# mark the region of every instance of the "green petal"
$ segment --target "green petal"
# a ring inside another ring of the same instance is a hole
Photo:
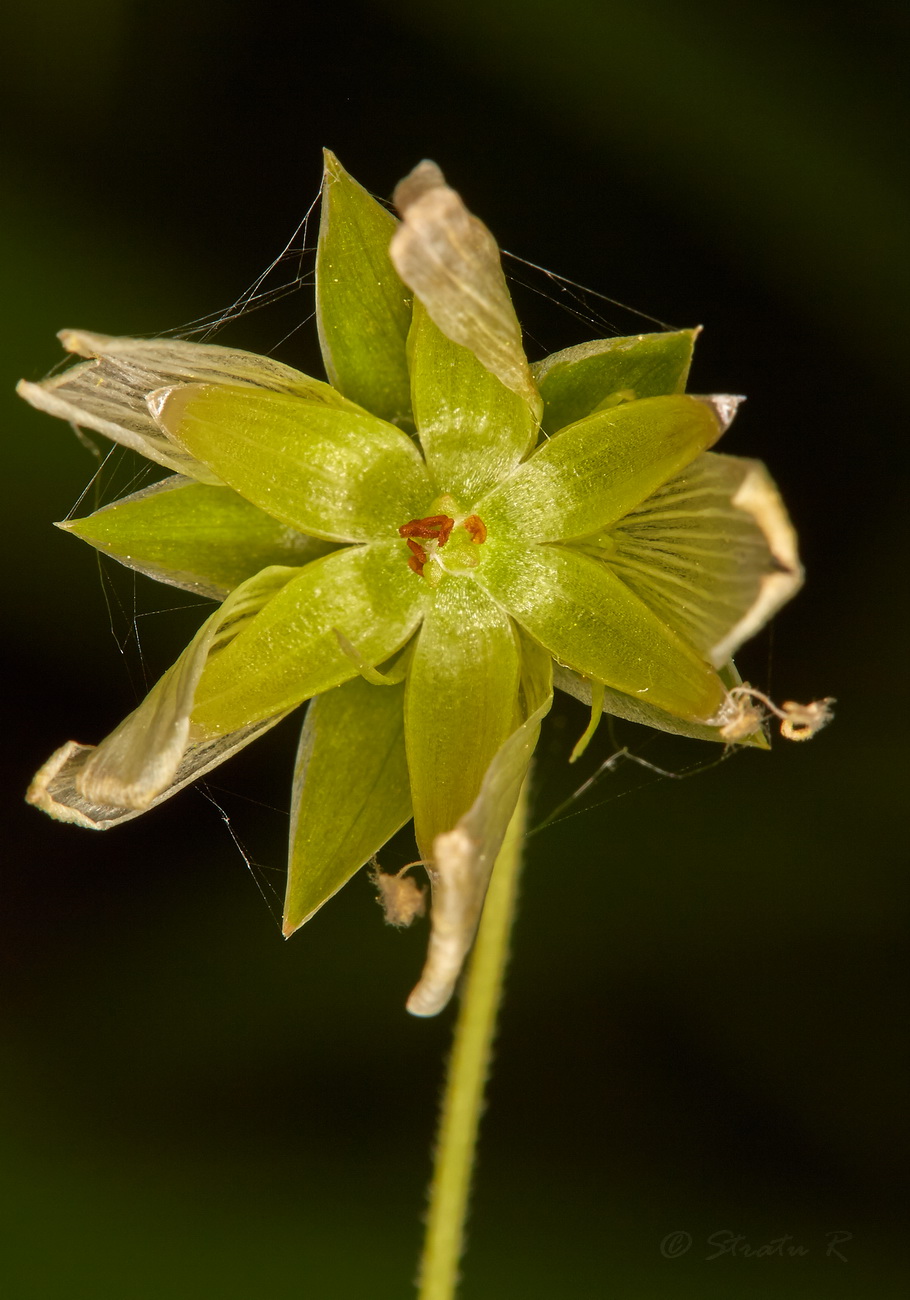
[[[413,290],[442,334],[471,351],[486,369],[526,402],[536,424],[543,407],[522,346],[522,335],[502,270],[498,245],[488,228],[467,210],[459,195],[447,185],[437,164],[425,159],[395,189],[394,200],[403,218],[391,244],[391,258],[402,280]]]
[[[287,526],[333,541],[367,541],[396,534],[398,526],[421,514],[432,496],[430,481],[418,449],[403,432],[369,414],[320,406],[285,395],[235,387],[188,385],[164,390],[151,401],[157,421],[175,438],[236,491]]]
[[[302,566],[332,550],[332,544],[305,535],[283,525],[227,487],[207,485],[176,475],[112,504],[85,518],[68,520],[57,525],[133,569],[165,583],[219,599],[259,571],[273,565]]]
[[[552,354],[531,366],[544,402],[543,429],[550,435],[594,412],[638,399],[684,392],[698,329],[592,341]]]
[[[143,701],[97,748],[70,742],[54,754],[36,775],[26,798],[57,819],[96,829],[107,829],[163,801],[244,746],[280,719],[284,711],[279,708],[219,733],[192,726],[189,715],[207,664],[248,627],[251,621],[295,575],[295,569],[275,567],[263,571],[237,589],[205,623],[189,646]]]
[[[308,708],[295,767],[289,868],[283,927],[286,936],[298,928],[361,868],[411,816],[411,800],[404,740],[403,702],[405,685],[378,687],[358,678],[317,697]]]
[[[756,461],[707,453],[657,490],[591,546],[644,601],[718,667],[800,589],[802,578],[795,533],[776,489],[763,465]]]
[[[466,508],[508,474],[518,465],[536,438],[536,423],[524,399],[507,388],[466,348],[448,339],[434,324],[421,304],[416,302],[409,340],[409,355],[414,416],[427,463],[440,491],[451,493]]]
[[[526,540],[542,541],[580,538],[621,518],[717,439],[729,424],[731,398],[704,399],[680,395],[645,399],[593,414],[543,444],[509,479],[475,506],[488,528],[504,527]]]
[[[405,722],[417,841],[421,857],[431,862],[435,836],[452,829],[478,796],[482,779],[496,751],[515,727],[521,657],[508,615],[469,577],[454,574],[445,576],[428,608],[408,674],[405,708]]]
[[[660,709],[686,719],[707,721],[716,715],[724,699],[723,686],[713,669],[602,563],[570,547],[550,545],[519,549],[512,545],[498,545],[491,535],[485,544],[487,551],[477,577],[523,628],[563,664]]]
[[[337,633],[341,632],[362,660],[371,666],[384,662],[406,642],[419,623],[429,588],[407,566],[408,551],[401,540],[341,549],[305,567],[222,652],[210,660],[197,690],[192,719],[209,732],[227,732],[289,708],[358,675],[357,663],[342,649]]]
[[[410,295],[394,270],[389,255],[389,244],[399,222],[344,171],[335,156],[326,150],[321,217],[316,265],[317,326],[326,370],[333,384],[346,396],[383,419],[406,428],[412,428],[406,346],[411,307]]]
[[[292,393],[309,401],[337,406],[351,405],[330,387],[272,359],[223,347],[167,338],[151,339],[118,338],[84,331],[64,330],[58,336],[66,350],[91,359],[37,384],[21,382],[17,391],[37,408],[82,427],[89,428],[169,468],[204,482],[217,482],[217,476],[172,439],[155,422],[145,401],[150,393],[176,382],[244,383],[278,392]]]
[[[432,926],[427,957],[420,980],[408,999],[407,1010],[417,1016],[431,1016],[441,1011],[449,1000],[477,928],[494,863],[501,848],[539,736],[541,723],[552,704],[552,659],[528,638],[521,636],[521,695],[528,715],[499,748],[486,771],[476,799],[452,830],[436,836],[433,847],[434,865],[431,875],[433,889]]]

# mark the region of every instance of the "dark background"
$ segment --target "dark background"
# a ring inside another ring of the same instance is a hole
[[[692,386],[750,395],[723,449],[767,460],[801,529],[807,589],[738,659],[745,676],[780,698],[838,697],[838,721],[808,746],[777,745],[676,782],[627,765],[532,840],[480,1162],[463,1297],[888,1297],[906,1293],[907,1136],[905,787],[906,217],[900,83],[907,56],[907,10],[875,0],[849,21],[828,5],[607,0],[311,3],[98,0],[90,7],[39,0],[4,17],[2,110],[5,468],[3,861],[0,1290],[14,1300],[408,1296],[451,1013],[425,1024],[403,1013],[426,934],[386,931],[362,876],[287,945],[276,926],[295,726],[285,726],[214,775],[210,788],[255,864],[249,872],[216,808],[195,790],[105,837],[54,824],[20,802],[31,773],[64,739],[100,740],[179,650],[201,614],[169,590],[131,577],[49,526],[72,510],[96,463],[67,429],[9,396],[19,375],[38,380],[59,358],[53,332],[66,325],[122,334],[165,332],[229,304],[277,254],[317,192],[323,144],[379,196],[424,155],[433,156],[506,248],[675,325],[704,324]],[[534,804],[539,822],[619,745],[677,771],[716,759],[716,750],[627,728],[600,732],[578,770],[565,767],[584,712],[563,699],[541,748]],[[562,311],[551,283],[515,289],[533,357],[597,334],[649,327],[600,301],[596,328]],[[267,352],[311,313],[308,288],[228,327],[218,339]],[[757,1248],[786,1233],[806,1255],[707,1260],[709,1235],[729,1230]],[[284,360],[320,373],[312,321],[277,348]],[[133,468],[120,456],[106,470],[102,500],[127,487]],[[659,1244],[678,1229],[694,1237],[684,1257],[664,1259]],[[838,1257],[825,1253],[832,1232],[853,1233]]]

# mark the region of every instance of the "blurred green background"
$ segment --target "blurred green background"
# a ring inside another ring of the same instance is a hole
[[[801,529],[808,587],[739,660],[744,675],[779,698],[838,697],[838,721],[808,747],[781,745],[675,781],[629,766],[602,778],[571,815],[532,837],[477,1184],[463,1297],[888,1297],[906,1294],[907,1165],[905,720],[907,204],[902,86],[910,21],[899,4],[873,0],[851,16],[827,5],[609,0],[310,3],[100,0],[89,8],[38,0],[4,14],[2,163],[6,587],[3,831],[0,1294],[13,1300],[409,1296],[450,1016],[422,1024],[403,1013],[426,935],[388,931],[361,876],[288,945],[276,928],[295,726],[284,726],[214,775],[209,787],[254,864],[249,871],[216,806],[195,790],[105,837],[54,824],[20,803],[31,772],[65,739],[99,740],[182,646],[201,613],[178,595],[108,565],[49,525],[72,510],[96,464],[67,428],[16,403],[14,380],[40,378],[59,359],[53,332],[66,325],[114,333],[162,333],[229,304],[277,254],[318,190],[322,144],[380,196],[422,156],[433,156],[507,249],[679,326],[704,323],[692,386],[750,395],[723,449],[767,460]],[[563,699],[541,749],[534,800],[539,822],[620,745],[676,771],[716,759],[716,751],[626,728],[601,732],[578,771],[564,761],[585,720],[580,706]],[[589,298],[603,325],[572,316],[577,300],[515,262],[532,357],[605,332],[647,329],[635,316]],[[217,336],[319,373],[309,290],[302,289]],[[727,1232],[758,1248],[787,1233],[799,1256],[710,1258],[709,1236]],[[134,467],[117,458],[105,471],[105,500],[128,487]],[[676,1257],[664,1242],[673,1232],[691,1233],[692,1248]]]

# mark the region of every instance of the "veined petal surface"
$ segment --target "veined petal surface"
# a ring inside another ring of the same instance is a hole
[[[425,159],[395,189],[394,200],[403,219],[391,243],[391,258],[399,275],[421,301],[434,323],[449,339],[471,350],[483,366],[526,402],[537,422],[543,406],[523,350],[521,329],[513,307],[501,265],[498,245],[487,227],[467,210],[460,196],[448,186],[437,164]]]
[[[364,865],[411,816],[411,799],[404,739],[403,697],[405,685],[375,686],[358,677],[315,698],[308,707],[295,766],[288,878],[283,927],[287,936],[305,922]]]
[[[359,674],[356,660],[342,649],[339,633],[352,645],[358,658],[372,667],[385,661],[405,644],[420,623],[429,588],[407,567],[408,550],[400,539],[365,546],[345,547],[297,571],[294,577],[227,648],[211,659],[198,685],[193,721],[208,732],[228,732],[290,708]]]
[[[432,495],[431,483],[418,448],[401,430],[366,413],[319,406],[282,394],[226,386],[186,385],[160,391],[149,400],[159,425],[242,496],[283,523],[308,534],[335,541],[366,541],[395,535],[400,524],[421,513]]]
[[[511,476],[475,506],[488,526],[504,527],[527,540],[542,541],[580,538],[619,519],[716,440],[727,427],[718,411],[717,400],[681,395],[643,399],[592,414],[540,446]]]
[[[86,518],[68,520],[57,525],[132,569],[168,584],[220,600],[262,569],[275,565],[302,566],[334,549],[332,544],[303,534],[277,521],[228,487],[203,484],[178,474],[100,509]]]
[[[488,551],[477,577],[511,616],[561,664],[665,711],[689,720],[706,722],[715,717],[726,695],[717,674],[680,636],[669,627],[602,562],[569,546],[541,545],[519,549],[512,544],[498,544],[491,534],[485,545]]]
[[[514,470],[536,439],[537,425],[525,400],[507,387],[477,359],[473,352],[446,337],[431,319],[419,301],[415,305],[409,341],[409,357],[414,415],[420,440],[429,469],[439,489],[450,493],[466,507]]]
[[[326,151],[316,270],[317,325],[326,371],[337,389],[379,417],[406,429],[412,428],[406,346],[411,314],[411,296],[392,265],[388,248],[399,222],[347,173],[332,153]]]
[[[601,556],[626,584],[717,667],[726,662],[742,642],[754,635],[801,586],[802,576],[794,531],[778,493],[764,466],[758,461],[706,453],[663,485],[611,529],[590,549]]]
[[[132,808],[101,802],[84,794],[82,788],[82,771],[97,752],[97,747],[70,741],[55,752],[35,775],[26,796],[27,800],[55,819],[88,829],[105,830],[142,815],[170,798],[220,765],[282,720],[286,714],[280,714],[229,734],[210,737],[189,738],[170,783],[143,808]]]
[[[591,341],[555,353],[532,365],[531,369],[544,402],[543,429],[550,435],[594,412],[637,399],[684,392],[698,329]]]

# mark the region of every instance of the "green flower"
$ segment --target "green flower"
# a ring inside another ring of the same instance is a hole
[[[765,745],[760,716],[730,657],[796,590],[801,580],[794,533],[762,465],[709,451],[733,418],[738,398],[684,394],[696,330],[595,341],[528,364],[494,240],[431,163],[422,163],[395,191],[400,223],[327,156],[317,263],[317,321],[329,384],[261,356],[171,339],[143,341],[64,331],[63,347],[88,359],[20,393],[34,406],[123,443],[176,473],[65,528],[136,570],[223,602],[137,710],[97,747],[68,743],[37,774],[27,797],[54,817],[103,830],[159,804],[309,700],[295,771],[285,934],[304,923],[411,818],[434,895],[429,955],[408,1008],[427,1016],[446,1004],[474,934],[492,869],[556,685],[592,705],[591,733],[603,710],[685,736]],[[417,911],[414,885],[385,877],[390,913]]]

